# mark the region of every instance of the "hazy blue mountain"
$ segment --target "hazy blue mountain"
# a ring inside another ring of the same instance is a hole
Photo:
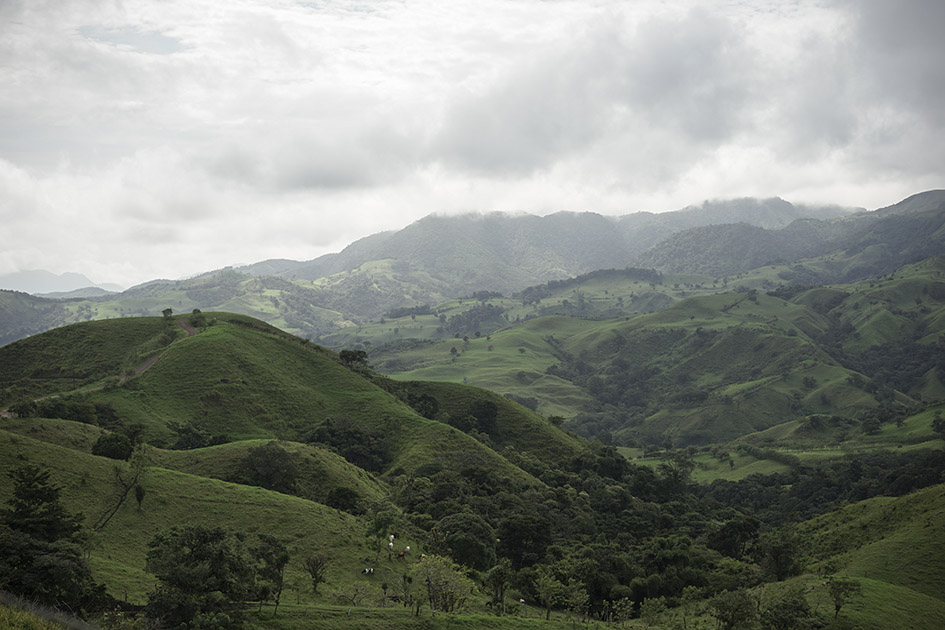
[[[46,294],[56,292],[67,292],[89,287],[97,287],[112,291],[121,291],[122,287],[112,284],[97,284],[82,274],[69,272],[58,275],[45,270],[26,270],[0,275],[0,289],[4,289],[24,292],[32,294]]]

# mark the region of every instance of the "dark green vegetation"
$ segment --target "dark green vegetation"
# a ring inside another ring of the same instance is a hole
[[[911,543],[918,551],[940,545],[944,461],[940,450],[883,456],[866,454],[822,461],[786,459],[780,474],[696,486],[691,479],[700,466],[687,450],[667,451],[655,466],[633,464],[613,447],[588,443],[508,398],[458,383],[392,381],[371,371],[357,350],[338,355],[245,316],[208,312],[190,336],[191,314],[75,324],[0,348],[2,405],[19,414],[0,423],[0,500],[11,499],[25,470],[57,486],[68,537],[81,525],[93,581],[103,585],[108,597],[138,605],[166,626],[302,628],[405,627],[567,627],[578,621],[663,627],[677,622],[737,625],[749,614],[760,627],[800,627],[814,619],[847,627],[882,628],[883,606],[908,601],[910,610],[896,612],[909,627],[929,627],[945,610],[940,594],[945,567],[937,554],[913,553],[909,572],[871,558]],[[771,455],[762,442],[746,442],[726,455],[762,461]],[[860,585],[846,594],[837,616],[826,575]],[[119,617],[101,618],[94,602],[71,607],[109,625]],[[898,429],[919,431],[920,416],[909,416]],[[125,441],[138,445],[127,460],[119,456]],[[526,322],[538,331],[545,318]]]

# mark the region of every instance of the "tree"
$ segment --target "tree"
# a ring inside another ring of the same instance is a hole
[[[310,577],[313,591],[313,594],[317,594],[318,585],[325,582],[329,560],[326,556],[320,555],[306,557],[303,561],[303,565]]]
[[[387,539],[390,530],[394,525],[396,521],[394,511],[383,509],[377,512],[372,520],[369,524],[367,532],[367,537],[373,541],[376,550],[375,563],[379,560],[380,554]]]
[[[803,568],[799,559],[799,546],[793,530],[780,530],[770,532],[761,537],[758,547],[760,554],[759,563],[764,571],[777,581],[782,581],[788,577],[799,574]]]
[[[10,471],[9,475],[14,482],[13,497],[7,502],[11,507],[2,512],[2,522],[13,530],[27,534],[38,541],[53,542],[65,539],[76,540],[81,528],[81,515],[68,513],[59,500],[61,489],[50,481],[50,471],[28,464]]]
[[[98,531],[104,528],[125,502],[130,492],[140,486],[139,483],[147,476],[148,465],[147,446],[140,444],[133,448],[132,454],[127,463],[116,463],[113,468],[113,483],[111,493],[105,496],[105,505],[103,512],[93,525],[92,530]],[[136,498],[139,491],[135,490]],[[143,487],[141,496],[143,500]]]
[[[666,602],[664,597],[658,597],[656,598],[645,598],[642,603],[640,609],[640,616],[643,620],[646,628],[650,628],[656,624],[662,614],[666,609]]]
[[[167,530],[156,535],[148,544],[147,567],[161,582],[150,594],[144,614],[165,626],[173,627],[205,625],[212,620],[219,628],[239,627],[238,615],[233,614],[236,605],[244,601],[253,590],[254,569],[240,537],[218,527],[189,526]]]
[[[272,599],[275,605],[273,617],[277,612],[284,585],[284,575],[285,567],[290,558],[287,548],[284,544],[272,535],[260,533],[257,537],[257,543],[251,550],[251,555],[255,561],[256,585],[259,593],[265,594],[267,597],[260,597],[260,604],[265,599]]]
[[[498,414],[498,405],[494,402],[490,400],[478,400],[469,405],[468,414],[476,418],[480,430],[490,434],[495,431]]]
[[[298,470],[292,455],[276,442],[272,441],[264,445],[249,448],[247,454],[241,461],[242,479],[244,483],[287,494],[291,494],[296,491],[298,475]]]
[[[546,565],[540,565],[537,569],[534,581],[534,588],[539,600],[545,608],[546,612],[546,620],[550,619],[550,614],[552,607],[561,601],[564,593],[564,586],[555,576],[551,568]]]
[[[190,318],[190,322],[192,326],[197,327],[206,327],[207,323],[205,315],[198,309],[193,309],[192,314]]]
[[[449,613],[454,612],[464,607],[467,600],[474,590],[474,583],[463,575],[459,567],[445,558],[434,555],[427,555],[411,569],[411,575],[422,583],[426,589],[430,609]]]
[[[524,512],[511,515],[500,521],[497,533],[499,541],[497,551],[504,557],[509,558],[515,570],[538,563],[544,556],[545,551],[552,541],[551,525],[547,519],[537,514]]]
[[[489,603],[497,615],[502,615],[505,611],[505,596],[511,580],[512,575],[511,564],[507,559],[503,558],[485,574],[483,581],[483,585],[488,589],[491,596]]]
[[[828,592],[835,608],[835,619],[837,618],[841,609],[848,601],[861,592],[861,584],[858,580],[839,578],[841,579],[830,579],[828,586]]]
[[[722,630],[737,630],[741,628],[750,628],[756,619],[758,614],[756,601],[746,589],[739,589],[735,591],[726,591],[711,599],[709,603],[709,613],[716,618]]]
[[[178,436],[171,448],[177,450],[190,450],[210,446],[214,441],[213,436],[206,430],[194,423],[190,422],[186,423],[171,423],[167,426]]]
[[[577,580],[572,579],[563,588],[561,601],[570,613],[576,618],[584,618],[587,613],[590,599],[586,586]]]
[[[342,350],[339,354],[339,358],[344,364],[350,368],[361,367],[359,368],[364,368],[368,367],[367,358],[367,353],[362,350]]]
[[[462,512],[444,517],[435,526],[435,533],[440,536],[447,548],[452,559],[459,563],[481,571],[493,566],[496,560],[495,545],[496,535],[494,530],[478,515],[467,512]]]
[[[676,494],[681,493],[685,490],[691,474],[695,467],[695,463],[690,455],[685,450],[678,450],[666,461],[658,465],[658,469],[669,494]]]
[[[793,630],[803,627],[812,616],[812,612],[801,587],[792,587],[779,593],[762,607],[760,618],[762,627],[768,630]]]
[[[106,457],[118,460],[128,460],[132,453],[134,447],[130,439],[122,433],[110,432],[101,435],[93,445],[91,451],[93,455]]]
[[[51,482],[49,471],[28,464],[8,472],[14,483],[12,498],[6,503],[11,507],[0,512],[0,588],[39,604],[64,608],[76,613],[103,605],[105,599],[104,588],[93,582],[90,569],[80,545],[84,539],[81,529],[81,516],[67,512],[59,501],[60,488]]]
[[[936,411],[935,415],[931,423],[932,430],[942,438],[945,438],[945,418],[943,418],[941,411]]]
[[[325,504],[333,508],[355,514],[359,514],[358,505],[361,498],[359,494],[354,490],[343,486],[338,486],[329,491],[325,498]]]
[[[760,521],[750,516],[738,516],[725,522],[715,531],[709,535],[708,546],[720,552],[733,558],[741,558],[747,547],[757,538]]]

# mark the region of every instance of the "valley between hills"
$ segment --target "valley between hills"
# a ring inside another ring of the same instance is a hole
[[[15,627],[188,628],[806,628],[941,628],[945,608],[945,428],[945,191],[929,191],[875,211],[797,208],[780,200],[712,204],[662,216],[430,217],[400,232],[375,235],[315,262],[269,261],[177,281],[157,281],[107,296],[52,298],[0,291],[0,537],[0,589],[21,599],[0,601],[0,623]]]

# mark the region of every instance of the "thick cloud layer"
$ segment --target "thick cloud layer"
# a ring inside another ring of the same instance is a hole
[[[500,0],[471,3],[250,0],[68,2],[17,0],[0,4],[0,239],[0,273],[32,268],[81,272],[96,280],[128,284],[270,257],[313,258],[368,233],[397,228],[431,212],[592,210],[607,213],[672,210],[706,198],[779,195],[793,201],[880,207],[920,190],[940,187],[945,165],[945,47],[937,30],[945,21],[945,4],[935,0],[805,3],[762,1],[728,3]]]

